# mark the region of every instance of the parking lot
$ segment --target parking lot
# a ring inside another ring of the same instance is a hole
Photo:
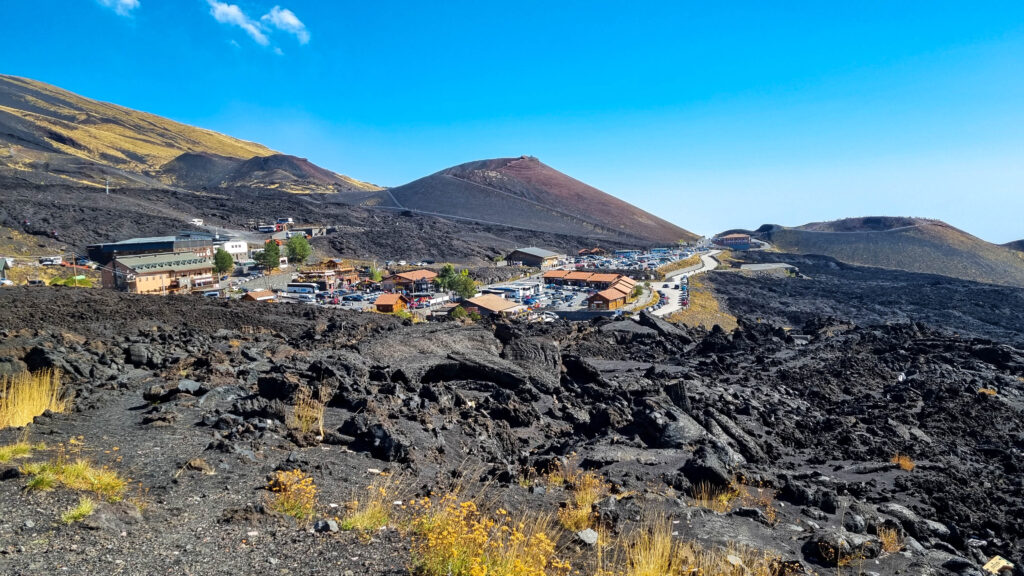
[[[652,272],[658,268],[672,262],[685,259],[692,256],[695,252],[691,249],[677,248],[679,249],[657,249],[649,251],[620,251],[612,254],[602,255],[586,255],[572,258],[567,268],[578,268],[620,270],[648,270]]]

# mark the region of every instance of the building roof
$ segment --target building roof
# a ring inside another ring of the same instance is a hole
[[[437,273],[433,271],[425,269],[411,271],[400,273],[393,275],[414,282],[424,280],[429,280],[436,277]]]
[[[542,278],[562,278],[569,274],[569,271],[565,270],[549,270],[543,274]]]
[[[173,243],[177,236],[158,236],[156,237],[143,237],[127,239],[116,242],[100,244],[104,246],[129,246],[135,244],[162,243]]]
[[[619,274],[609,273],[593,273],[588,279],[588,281],[593,282],[614,282],[623,277]]]
[[[491,312],[502,312],[523,307],[522,305],[499,296],[491,294],[485,294],[475,298],[469,299],[469,302],[478,307],[483,308]]]
[[[588,298],[588,300],[597,299],[610,301],[627,298],[627,294],[613,287],[596,293]]]
[[[622,292],[628,296],[635,288],[635,284],[633,285],[627,284],[620,281],[610,285],[609,289],[617,290]]]
[[[374,304],[375,306],[388,305],[394,305],[401,301],[409,302],[407,298],[403,295],[399,294],[382,294],[375,300]]]
[[[566,280],[588,280],[594,273],[574,271],[569,273],[565,277]]]
[[[201,257],[191,253],[180,252],[178,253],[166,253],[124,256],[119,256],[116,260],[117,266],[131,269],[136,273],[150,273],[170,270],[181,271],[212,269],[213,265],[213,259],[206,257]]]
[[[751,235],[746,234],[734,233],[718,237],[719,240],[724,239],[740,239],[749,240]]]
[[[276,298],[276,294],[269,290],[254,290],[247,293],[243,296],[243,299],[246,299],[258,301],[270,300]]]
[[[620,276],[616,281],[616,283],[623,283],[633,288],[637,283],[637,281],[627,276]]]
[[[517,252],[533,256],[544,259],[560,257],[560,255],[554,252],[536,247],[527,247],[525,248],[519,248],[513,251],[512,254]]]

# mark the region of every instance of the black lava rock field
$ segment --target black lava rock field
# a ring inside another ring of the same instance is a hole
[[[997,554],[1021,567],[1024,560],[1024,353],[1019,348],[1021,326],[976,315],[953,319],[896,305],[904,319],[855,313],[861,300],[832,286],[827,290],[853,302],[816,316],[807,310],[826,290],[777,288],[778,282],[818,282],[810,264],[800,267],[811,279],[731,278],[715,272],[714,286],[733,305],[777,294],[759,321],[750,313],[734,332],[683,328],[650,316],[578,323],[452,322],[414,324],[388,316],[300,306],[132,296],[97,290],[11,288],[0,292],[0,373],[58,369],[75,394],[70,412],[44,414],[24,428],[0,430],[0,445],[46,443],[30,456],[0,464],[0,573],[155,574],[408,574],[417,554],[402,517],[408,500],[458,488],[493,512],[557,514],[573,499],[546,471],[573,468],[595,471],[612,486],[591,509],[603,539],[626,538],[655,513],[670,520],[675,536],[708,547],[741,547],[769,552],[774,574],[983,574],[981,566]],[[92,516],[68,526],[60,517],[79,497],[68,489],[29,490],[33,459],[65,457],[73,452],[131,479],[130,499],[99,503]],[[382,473],[402,485],[392,522],[369,533],[339,531],[333,519]],[[268,508],[268,477],[293,468],[310,474],[319,491],[313,516],[299,523]],[[579,574],[595,574],[603,554],[584,531],[557,531],[557,552]],[[323,429],[294,426],[298,406],[312,397],[323,402]],[[992,289],[967,283],[955,288],[963,298]],[[711,492],[718,507],[698,498]]]

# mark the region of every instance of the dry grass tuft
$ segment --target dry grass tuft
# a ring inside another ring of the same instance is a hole
[[[324,397],[324,388],[321,388],[317,398],[314,398],[311,390],[304,386],[297,390],[295,403],[287,419],[287,426],[296,431],[301,435],[305,436],[316,430],[320,437],[324,437],[324,413],[326,402]]]
[[[550,486],[567,488],[572,496],[558,512],[558,518],[563,527],[570,530],[577,531],[593,527],[596,519],[593,509],[594,504],[611,493],[611,485],[604,478],[592,472],[585,471],[580,468],[577,456],[573,454],[566,458],[557,460],[544,476],[545,483]]]
[[[368,532],[381,529],[391,521],[396,499],[400,490],[398,482],[391,477],[383,476],[378,478],[365,488],[365,496],[361,499],[356,498],[346,503],[346,513],[340,523],[341,530]]]
[[[563,576],[568,574],[570,565],[555,556],[554,527],[550,516],[525,516],[515,519],[510,518],[507,512],[500,509],[492,516],[479,511],[475,502],[461,500],[454,494],[447,494],[434,501],[428,498],[412,502],[414,514],[412,522],[413,556],[416,573],[425,576]]]
[[[758,508],[762,511],[767,522],[774,525],[778,518],[778,510],[774,504],[775,491],[763,486],[749,486],[744,479],[733,479],[728,486],[718,486],[708,483],[701,483],[694,487],[691,494],[696,506],[708,509],[720,513],[727,513],[738,507]]]
[[[64,512],[61,517],[62,522],[69,525],[82,520],[87,517],[93,514],[95,507],[95,502],[90,498],[86,497],[82,497],[77,505]]]
[[[996,396],[999,392],[993,388],[984,387],[978,389],[978,393],[983,395],[992,396]]]
[[[577,475],[570,483],[571,498],[558,512],[558,518],[563,527],[569,530],[576,531],[594,527],[596,518],[593,508],[596,503],[610,494],[611,486],[603,477],[591,472],[584,472]]]
[[[289,471],[276,471],[266,487],[271,493],[267,503],[268,508],[275,512],[293,517],[298,520],[303,521],[310,519],[315,511],[317,490],[312,477],[297,469]]]
[[[608,576],[686,576],[697,575],[720,576],[781,576],[785,574],[780,566],[780,556],[736,545],[720,548],[705,548],[694,542],[673,538],[671,525],[667,519],[660,519],[639,528],[635,533],[620,544],[622,554],[625,558],[625,565],[618,571],[605,571]]]
[[[545,483],[549,486],[556,487],[562,487],[572,484],[578,476],[584,473],[579,466],[578,458],[575,453],[566,458],[560,458],[553,464],[544,476]]]
[[[45,444],[41,443],[35,444],[31,444],[25,441],[20,441],[16,443],[4,446],[0,446],[0,463],[6,463],[14,459],[24,458],[30,456],[32,451],[45,449]]]
[[[915,468],[916,464],[908,455],[900,454],[896,454],[890,459],[890,463],[897,464],[899,468],[905,471],[911,471]]]
[[[625,546],[625,551],[627,566],[626,576],[663,576],[678,572],[681,567],[677,565],[677,543],[673,541],[671,526],[668,522],[659,522],[648,529],[639,531]]]
[[[903,543],[898,531],[894,528],[878,527],[877,534],[881,543],[883,552],[890,553],[896,553],[903,549]]]
[[[726,513],[732,510],[741,496],[741,492],[735,482],[727,486],[723,487],[711,484],[712,483],[702,482],[692,488],[691,495],[696,506],[708,509],[718,513]]]
[[[52,412],[63,413],[70,407],[70,401],[66,396],[61,385],[61,375],[59,371],[46,370],[32,373],[25,372],[14,375],[0,377],[0,429],[11,427],[20,427],[31,423],[33,419],[48,410]]]
[[[49,491],[59,485],[74,490],[92,492],[110,501],[119,501],[123,498],[128,486],[128,480],[120,476],[117,472],[106,467],[96,467],[87,460],[80,458],[70,462],[59,456],[58,459],[50,462],[34,462],[25,464],[21,468],[22,472],[31,477],[25,487],[29,490]]]

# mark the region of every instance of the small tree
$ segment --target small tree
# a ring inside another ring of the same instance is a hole
[[[280,264],[280,248],[275,240],[268,240],[264,245],[264,249],[262,253],[258,255],[256,261],[268,270],[272,270],[278,268]]]
[[[304,262],[311,254],[313,251],[304,235],[298,235],[289,239],[287,243],[287,249],[289,261],[296,264]]]
[[[371,265],[369,269],[369,279],[373,282],[381,282],[383,278],[381,271],[375,265]]]
[[[465,299],[475,296],[477,289],[477,283],[465,273],[460,275],[456,276],[450,289],[457,293],[461,297]]]
[[[439,290],[452,290],[455,281],[457,280],[458,276],[453,265],[449,263],[444,265],[433,281],[435,287]]]
[[[467,311],[461,306],[456,306],[450,313],[451,318],[456,319],[463,319],[468,317]]]
[[[215,253],[214,258],[214,272],[219,275],[234,269],[234,259],[229,253],[222,248],[218,248]]]

